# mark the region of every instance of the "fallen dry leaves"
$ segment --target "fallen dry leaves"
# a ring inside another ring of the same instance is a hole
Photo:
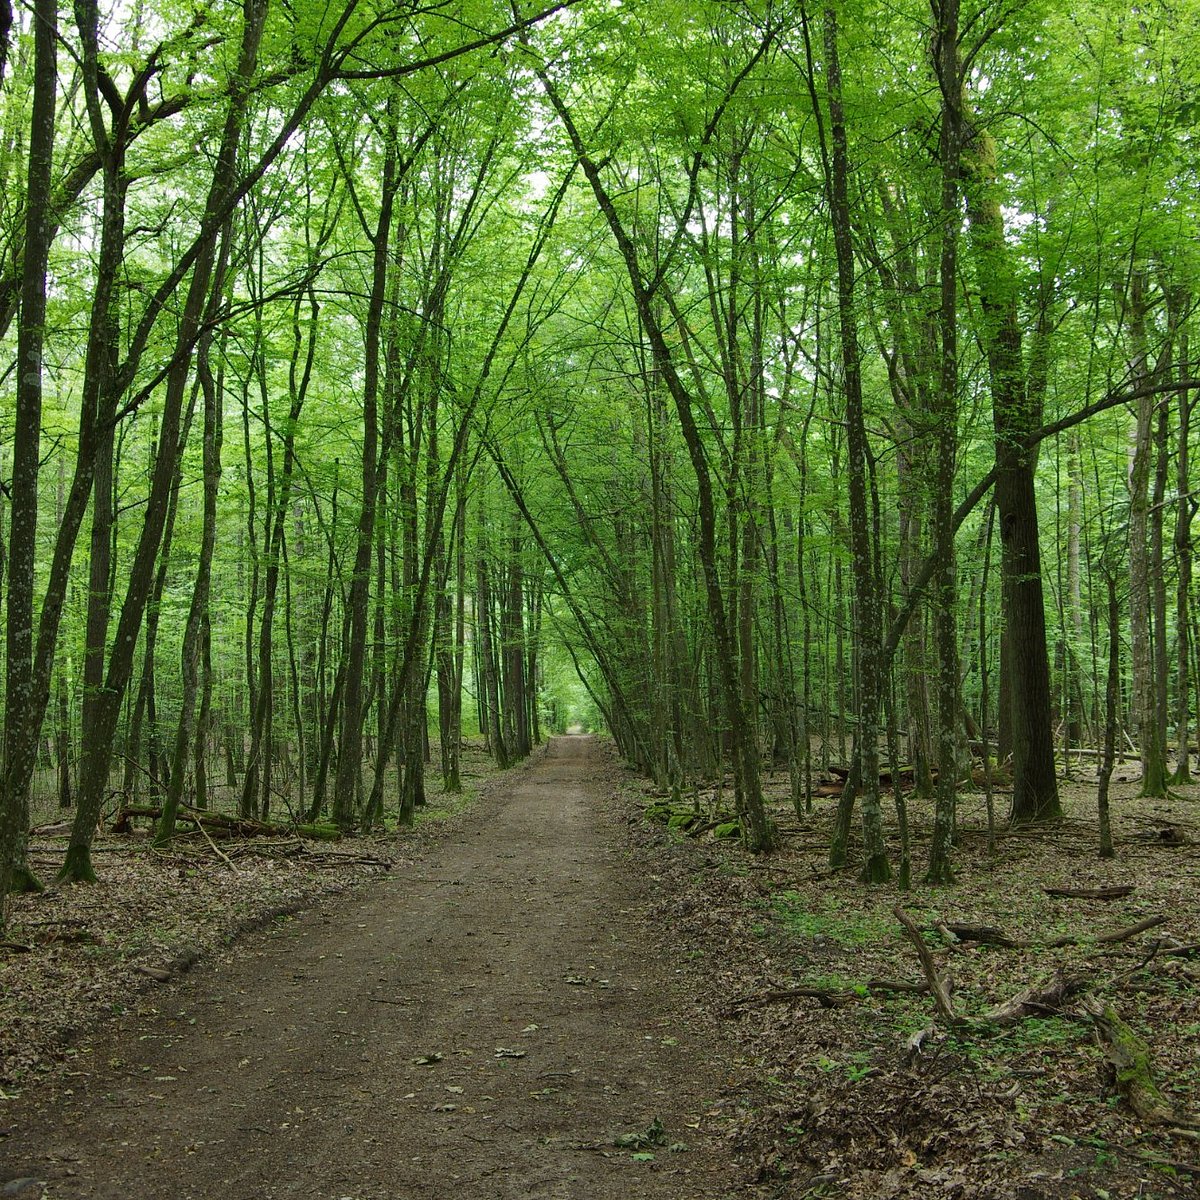
[[[974,1200],[1194,1196],[1200,1169],[1195,1130],[1138,1123],[1079,998],[1109,1003],[1147,1044],[1157,1086],[1182,1117],[1200,1112],[1200,916],[1196,908],[1200,870],[1199,788],[1167,801],[1138,800],[1128,778],[1113,790],[1115,860],[1098,859],[1094,780],[1062,784],[1067,820],[1054,828],[1003,832],[988,853],[983,796],[962,796],[954,887],[866,887],[851,869],[833,875],[825,862],[836,800],[819,800],[813,813],[797,820],[782,777],[770,786],[773,812],[785,832],[783,849],[767,858],[751,857],[734,841],[684,837],[642,817],[654,794],[630,782],[630,837],[658,883],[657,930],[684,960],[704,1021],[734,1033],[741,1061],[725,1104],[733,1150],[744,1159],[749,1185],[768,1197],[838,1196],[848,1200],[943,1196]],[[1058,1007],[1002,1026],[984,1016],[1026,988],[1050,985],[1060,975],[1083,984]],[[921,962],[892,910],[898,903],[920,929],[939,975],[950,984],[955,1026],[939,1016],[928,991],[898,991],[893,985],[925,985]],[[914,835],[914,881],[924,868],[932,816],[927,802],[909,799]],[[955,937],[951,925],[978,927],[1012,946]],[[1154,916],[1166,920],[1123,940],[1106,943],[1097,935],[1134,928]],[[1046,888],[1103,889],[1107,898],[1051,897]]]

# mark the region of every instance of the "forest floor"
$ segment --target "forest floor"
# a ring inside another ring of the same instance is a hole
[[[826,868],[833,800],[798,818],[777,778],[770,789],[784,848],[762,860],[713,835],[723,797],[696,796],[698,837],[645,820],[659,797],[614,764],[603,742],[562,737],[517,770],[488,780],[480,798],[449,820],[402,839],[351,841],[268,858],[253,841],[154,857],[139,839],[106,839],[106,882],[19,901],[0,961],[0,1196],[89,1197],[533,1198],[961,1198],[965,1200],[1109,1200],[1197,1194],[1200,1019],[1198,789],[1167,801],[1136,800],[1130,780],[1114,787],[1115,860],[1095,856],[1095,782],[1063,784],[1068,820],[1053,829],[1003,832],[989,851],[980,796],[963,796],[953,888],[868,888]],[[1143,1041],[1170,1120],[1136,1117],[1085,1005],[1108,1004]],[[959,1022],[939,1018],[925,984],[917,952],[892,911],[898,903],[922,931]],[[1064,976],[1079,990],[1006,1025],[986,1018],[988,1009]],[[912,800],[916,871],[923,869],[930,813]],[[1044,887],[1131,889],[1108,899],[1047,896]]]

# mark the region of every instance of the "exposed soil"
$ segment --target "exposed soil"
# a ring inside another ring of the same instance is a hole
[[[961,796],[955,887],[867,887],[826,867],[834,799],[797,814],[780,773],[768,778],[768,797],[784,846],[757,860],[730,836],[729,790],[704,789],[676,805],[615,764],[606,742],[556,738],[528,764],[488,781],[481,800],[443,826],[413,838],[361,841],[281,860],[255,844],[177,847],[165,862],[132,837],[106,842],[112,882],[26,900],[12,935],[32,944],[0,961],[0,1196],[88,1197],[537,1198],[840,1200],[1165,1200],[1197,1194],[1200,1096],[1200,834],[1194,785],[1165,801],[1141,800],[1129,765],[1113,791],[1116,859],[1097,858],[1094,780],[1062,784],[1067,820],[1049,828],[1001,831],[990,848],[981,797]],[[1089,1004],[1116,1012],[1142,1041],[1169,1120],[1139,1118],[1088,1013]],[[917,927],[949,992],[955,1023],[937,1015],[915,948],[892,912],[898,902]],[[1006,1025],[988,1015],[995,1006],[1064,976],[1079,988]],[[909,796],[916,879],[928,851],[930,804]],[[125,1013],[71,1044],[61,1036],[90,996],[92,1011]],[[353,884],[388,860],[390,877]],[[121,903],[141,916],[118,928]],[[271,922],[271,914],[307,908],[302,916]]]
[[[730,1054],[697,1018],[679,967],[648,938],[645,916],[654,883],[626,845],[612,762],[592,738],[560,738],[477,805],[451,838],[381,881],[251,937],[153,992],[153,1000],[79,1043],[70,1074],[0,1106],[0,1180],[14,1196],[27,1178],[30,1197],[270,1197],[351,1198],[722,1197],[736,1190],[734,1168],[721,1137]]]

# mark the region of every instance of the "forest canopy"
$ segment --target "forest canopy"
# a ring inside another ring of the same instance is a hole
[[[800,813],[828,767],[842,768],[833,866],[859,836],[864,877],[889,878],[880,786],[902,770],[937,809],[927,878],[950,879],[956,796],[980,778],[1010,785],[1012,821],[1056,821],[1059,772],[1084,755],[1100,762],[1102,798],[1117,747],[1139,755],[1147,796],[1189,779],[1197,642],[1192,602],[1190,457],[1197,246],[1197,3],[806,3],[802,1],[573,0],[542,6],[484,0],[98,4],[0,0],[0,579],[4,640],[0,893],[33,885],[24,847],[34,811],[74,808],[63,878],[89,880],[96,823],[115,806],[154,802],[159,840],[171,838],[182,805],[354,830],[414,819],[429,771],[457,790],[463,736],[481,736],[501,766],[524,757],[548,730],[606,728],[626,758],[676,797],[728,771],[743,838],[758,852],[776,844],[761,776],[777,766]]]

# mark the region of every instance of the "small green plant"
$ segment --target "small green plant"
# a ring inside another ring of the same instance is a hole
[[[790,936],[808,939],[824,939],[847,948],[858,948],[883,942],[891,935],[892,925],[881,915],[863,913],[855,914],[827,898],[816,911],[811,907],[809,900],[792,891],[780,891],[771,898],[770,908],[775,919]]]

